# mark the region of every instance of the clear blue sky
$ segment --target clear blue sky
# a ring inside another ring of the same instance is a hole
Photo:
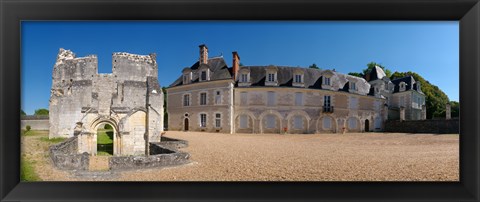
[[[209,57],[223,55],[228,65],[231,66],[231,51],[238,51],[243,65],[282,65],[307,67],[313,63],[322,68],[334,69],[342,73],[359,72],[366,67],[367,63],[374,61],[383,65],[393,71],[415,71],[445,92],[451,100],[459,101],[459,25],[457,21],[441,22],[308,22],[288,21],[284,22],[208,21],[197,21],[185,22],[181,21],[116,22],[21,22],[22,33],[22,109],[28,114],[33,114],[34,110],[40,108],[48,108],[53,67],[59,48],[71,49],[79,57],[95,53],[99,59],[99,73],[111,73],[111,56],[113,52],[127,52],[144,55],[156,52],[159,71],[160,86],[168,86],[180,75],[183,68],[191,65],[197,61],[199,56],[198,45],[205,43],[209,48]]]

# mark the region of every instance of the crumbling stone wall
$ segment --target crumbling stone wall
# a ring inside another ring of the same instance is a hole
[[[98,74],[98,63],[97,56],[76,57],[72,51],[60,49],[52,74],[53,79],[50,100],[50,138],[57,137],[73,137],[76,128],[76,134],[91,134],[87,137],[78,138],[81,146],[77,152],[86,152],[92,155],[96,154],[96,138],[97,128],[104,123],[111,124],[115,128],[114,147],[114,155],[133,155],[146,154],[148,149],[148,142],[160,142],[160,135],[163,130],[163,93],[158,81],[158,70],[155,54],[145,55],[138,55],[127,53],[113,53],[112,58],[112,73]]]
[[[65,141],[56,145],[52,145],[49,149],[50,157],[53,163],[57,168],[67,170],[88,170],[89,164],[89,157],[88,153],[77,154],[78,137],[71,137]]]

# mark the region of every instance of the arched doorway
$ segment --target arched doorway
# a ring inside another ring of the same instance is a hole
[[[103,156],[107,156],[115,154],[114,153],[114,133],[115,133],[113,128],[110,124],[106,123],[105,124],[101,124],[97,129],[97,136],[96,134],[97,140],[97,155]]]
[[[369,128],[369,121],[367,118],[365,121],[365,132],[369,132],[370,131]]]
[[[190,119],[186,118],[184,120],[184,131],[188,131],[189,129],[189,120]]]

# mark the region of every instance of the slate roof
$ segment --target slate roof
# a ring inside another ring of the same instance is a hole
[[[209,58],[207,62],[208,67],[211,71],[210,79],[211,81],[216,80],[231,79],[232,75],[231,68],[228,68],[228,67],[223,57],[217,57],[213,58]],[[199,77],[198,70],[200,66],[199,62],[197,60],[197,62],[193,64],[190,68],[192,71],[192,82],[190,83],[195,83],[199,81]],[[183,75],[181,75],[168,87],[171,87],[178,86],[183,84]]]
[[[417,88],[416,82],[412,76],[407,76],[405,77],[392,80],[392,83],[395,85],[393,93],[399,92],[400,87],[399,86],[401,85],[399,85],[402,81],[406,83],[405,91],[411,90],[415,90],[418,91]]]
[[[366,74],[366,80],[369,81],[380,79],[381,79],[386,76],[386,75],[382,68],[381,68],[377,66],[375,66],[368,74],[367,76]]]
[[[322,74],[328,71],[332,73],[336,76],[334,80],[330,80],[335,90],[342,91],[349,91],[349,81],[355,81],[358,91],[362,94],[367,94],[370,89],[370,84],[366,80],[362,78],[344,74],[330,70],[322,70],[309,68],[296,67],[280,66],[276,66],[277,70],[277,78],[278,86],[283,87],[292,87],[293,82],[294,72],[299,70],[304,72],[304,88],[318,89],[322,89],[321,85],[322,83]],[[266,70],[268,66],[242,66],[239,70],[246,69],[250,69],[250,78],[251,86],[265,86],[266,74]],[[234,85],[238,88],[238,82]]]

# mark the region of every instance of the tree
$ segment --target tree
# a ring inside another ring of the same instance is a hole
[[[164,110],[164,127],[168,127],[168,120],[167,105],[167,92],[165,87],[162,87],[162,91],[164,96],[164,106],[163,104]]]
[[[455,101],[450,101],[451,109],[451,117],[459,117],[459,102]]]
[[[21,108],[21,116],[23,116],[27,115]]]
[[[240,68],[241,66],[245,66],[244,65],[243,63],[239,63]]]
[[[34,115],[49,115],[49,110],[42,108],[43,109],[39,109],[35,110]]]
[[[314,62],[313,64],[309,66],[309,68],[316,69],[320,69]]]
[[[445,113],[446,103],[450,102],[448,96],[440,89],[426,80],[418,74],[414,72],[409,71],[407,72],[394,72],[390,77],[391,81],[392,80],[408,76],[412,76],[415,80],[415,81],[420,83],[421,87],[421,91],[425,94],[426,98],[425,102],[426,106],[427,114],[427,119],[430,119],[434,117],[445,117]],[[453,112],[452,115],[453,118]]]
[[[363,77],[362,73],[355,72],[351,72],[347,74],[349,75],[358,77],[363,78]]]

